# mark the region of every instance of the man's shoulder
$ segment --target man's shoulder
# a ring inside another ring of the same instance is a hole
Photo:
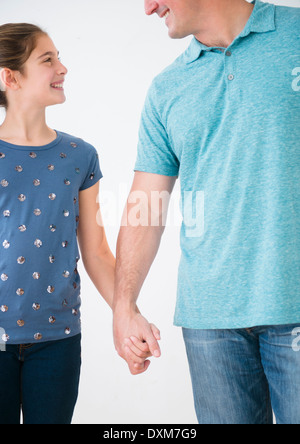
[[[300,11],[300,7],[296,7],[280,5],[275,5],[277,13],[281,14],[281,15],[293,17],[294,16],[299,18]]]
[[[166,92],[171,90],[176,86],[178,82],[182,82],[183,76],[187,71],[186,58],[186,50],[181,54],[170,64],[154,77],[152,84],[152,89],[154,90],[158,89],[159,90],[163,89],[165,93]]]
[[[292,31],[296,34],[295,35],[299,36],[300,26],[300,7],[291,7],[287,6],[277,5],[276,8],[275,19],[278,26],[288,31]]]

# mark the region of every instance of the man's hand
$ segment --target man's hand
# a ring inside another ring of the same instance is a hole
[[[160,332],[154,325],[149,323],[140,313],[136,305],[137,300],[143,284],[158,251],[165,225],[170,198],[177,176],[170,177],[162,175],[136,171],[133,184],[124,211],[117,243],[115,281],[113,302],[114,324],[114,337],[115,347],[118,353],[128,364],[131,373],[135,375],[145,372],[151,363],[147,358],[151,356],[158,357],[162,354],[158,342],[160,338]],[[131,218],[131,213],[136,205],[136,192],[145,196],[141,200],[140,212],[148,216],[136,226],[136,220]],[[153,192],[163,196],[163,200],[159,199],[159,208],[153,204]]]
[[[132,375],[137,375],[143,373],[148,369],[150,362],[147,358],[151,356],[160,357],[161,353],[159,345],[157,341],[160,340],[160,333],[156,326],[150,323],[142,316],[138,310],[123,310],[120,308],[116,308],[114,312],[114,317],[113,326],[115,347],[119,355],[127,362],[130,371]]]

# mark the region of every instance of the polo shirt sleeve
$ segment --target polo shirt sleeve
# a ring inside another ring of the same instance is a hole
[[[169,176],[178,176],[180,164],[170,145],[169,138],[165,127],[162,121],[158,108],[157,94],[156,92],[154,83],[152,83],[147,95],[142,113],[139,132],[138,152],[134,171],[139,171]]]
[[[86,174],[84,178],[84,180],[79,190],[80,191],[82,191],[91,187],[97,183],[103,176],[100,166],[99,158],[97,150],[91,145],[87,143],[86,144],[87,149],[88,147],[87,154],[87,164],[86,162],[87,167]]]

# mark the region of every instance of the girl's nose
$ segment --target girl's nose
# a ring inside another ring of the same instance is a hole
[[[60,62],[60,65],[58,69],[58,72],[61,76],[61,74],[66,75],[68,73],[68,69]]]

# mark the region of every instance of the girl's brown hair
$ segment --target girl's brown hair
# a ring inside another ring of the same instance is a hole
[[[0,68],[7,68],[24,74],[24,65],[37,45],[37,38],[41,35],[47,35],[47,33],[37,26],[32,24],[24,23],[10,23],[0,26]],[[1,90],[1,84],[0,86],[0,106],[7,108],[8,106],[7,98],[5,92]]]

